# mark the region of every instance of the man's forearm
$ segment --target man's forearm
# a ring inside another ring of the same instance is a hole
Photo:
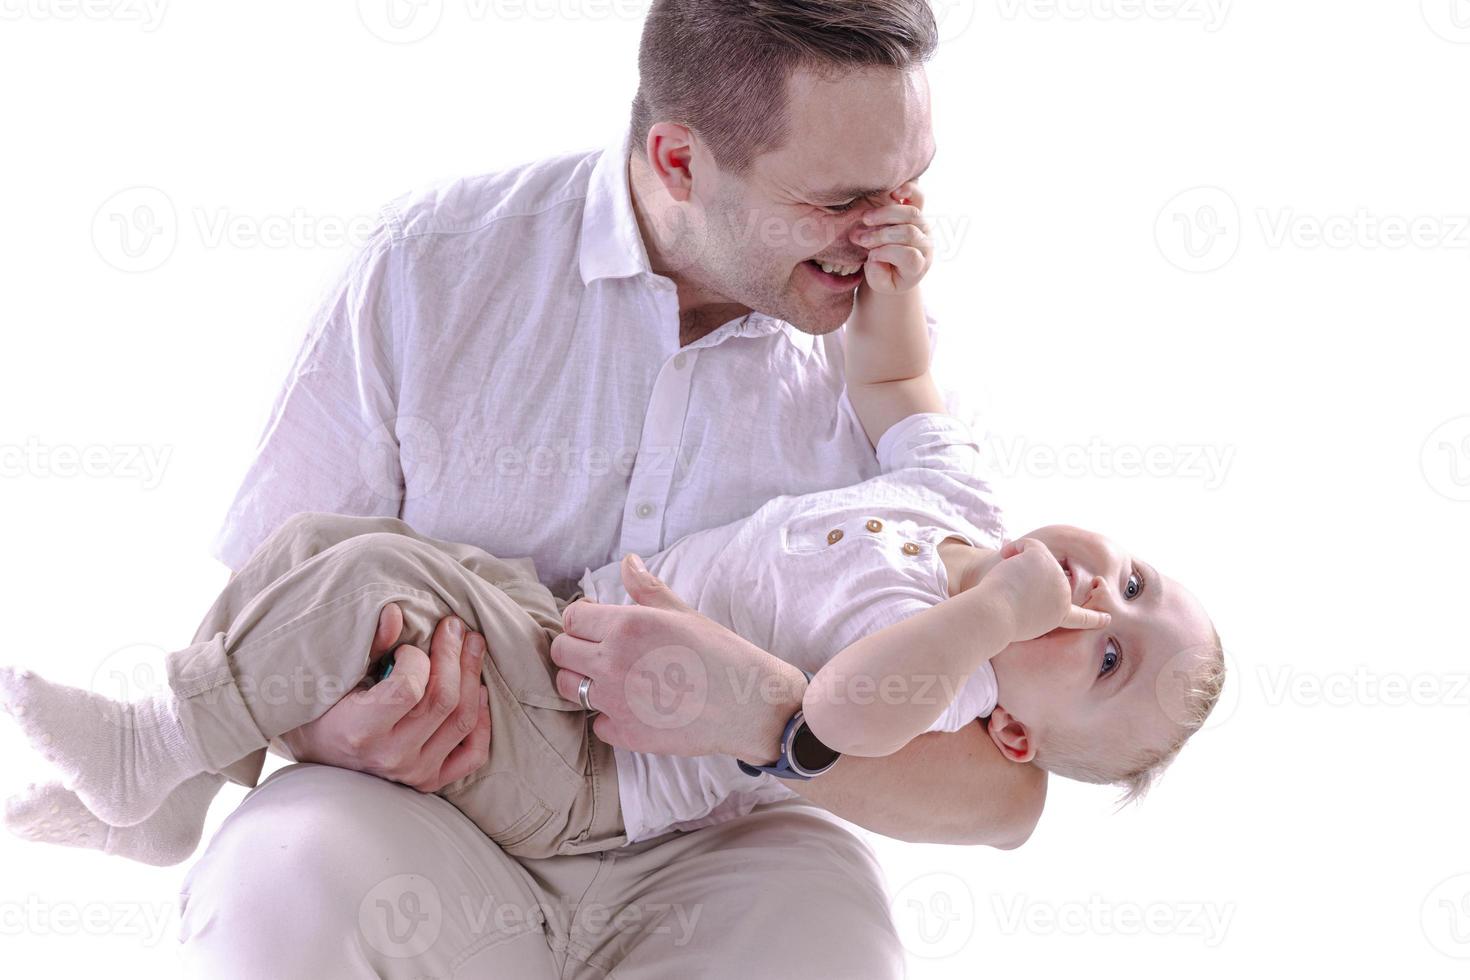
[[[914,843],[981,844],[1006,849],[1017,847],[1030,837],[1045,802],[1046,772],[1005,759],[979,720],[955,732],[921,734],[892,754],[878,758],[843,756],[829,772],[810,780],[786,780],[782,783],[809,801],[872,832]],[[784,726],[802,704],[807,685],[800,669],[767,653],[756,689],[765,694],[740,714],[743,730],[729,733],[728,754],[757,766],[775,762]]]
[[[1013,763],[1002,757],[979,720],[955,733],[928,733],[913,740],[896,753],[882,758],[843,756],[829,772],[810,781],[788,780],[782,783],[812,803],[870,831],[907,842],[989,846],[1010,850],[1027,841],[1041,815],[1046,793],[1046,773],[1033,766]]]

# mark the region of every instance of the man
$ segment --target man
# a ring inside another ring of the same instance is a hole
[[[645,30],[631,132],[607,148],[450,183],[396,201],[306,340],[218,542],[217,555],[235,569],[280,522],[300,510],[400,516],[423,533],[533,560],[542,582],[566,597],[583,570],[749,514],[772,497],[852,484],[877,474],[876,457],[843,394],[841,328],[853,309],[852,285],[819,269],[862,264],[862,216],[926,170],[934,154],[924,63],[936,47],[935,21],[925,0],[655,0]],[[845,758],[820,778],[789,785],[804,798],[766,804],[734,819],[604,852],[517,862],[432,792],[483,764],[490,732],[478,710],[478,663],[446,620],[426,656],[403,656],[394,675],[424,698],[404,722],[384,725],[382,703],[356,694],[284,741],[300,762],[261,784],[224,825],[186,882],[181,929],[189,968],[207,977],[642,978],[768,976],[899,978],[904,968],[879,869],[868,846],[827,813],[901,839],[1016,847],[1028,837],[1044,801],[1044,774],[1003,761],[981,727],[921,737],[886,759]],[[629,591],[641,605],[597,608],[598,663],[557,677],[566,698],[590,675],[599,737],[623,749],[690,755],[725,752],[757,766],[775,761],[780,733],[802,698],[804,675],[686,608],[660,584],[628,567]],[[623,681],[642,654],[675,645],[698,651],[710,672],[754,678],[757,702],[714,690],[697,721],[670,732],[645,724],[652,691]],[[401,625],[389,607],[382,616],[379,645],[393,648]],[[260,761],[230,775],[252,785]]]

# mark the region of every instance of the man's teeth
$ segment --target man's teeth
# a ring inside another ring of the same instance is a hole
[[[842,265],[834,265],[830,263],[822,262],[818,262],[819,267],[828,274],[843,277],[852,276],[862,269],[862,265],[857,265],[850,266]]]

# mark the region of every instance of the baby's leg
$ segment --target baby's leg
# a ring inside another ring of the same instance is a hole
[[[392,527],[339,540],[265,583],[253,559],[227,587],[214,609],[239,610],[227,629],[167,657],[168,693],[124,705],[88,692],[53,685],[29,672],[0,669],[0,702],[13,713],[32,742],[64,772],[64,782],[93,814],[112,826],[131,826],[147,818],[177,785],[199,772],[217,772],[264,747],[269,739],[318,717],[363,678],[382,606],[396,601],[404,613],[403,641],[426,645],[438,618],[453,611],[467,618],[468,571],[396,521],[297,515],[260,550],[267,555],[291,555],[282,538],[314,530],[320,521],[334,529]]]
[[[7,828],[27,840],[96,850],[159,867],[175,865],[192,856],[199,842],[209,806],[225,779],[222,775],[206,773],[190,777],[173,790],[152,816],[131,827],[113,827],[95,816],[76,794],[58,782],[36,785],[6,801],[4,818]]]

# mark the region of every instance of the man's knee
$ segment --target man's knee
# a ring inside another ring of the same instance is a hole
[[[796,803],[757,808],[757,819],[749,823],[752,844],[757,844],[777,866],[761,876],[760,882],[750,881],[753,922],[744,924],[752,940],[767,929],[815,939],[777,948],[776,955],[791,972],[785,975],[862,977],[866,980],[898,980],[905,975],[903,943],[895,927],[882,869],[868,843],[808,805]]]
[[[369,776],[320,766],[295,766],[274,774],[225,822],[186,877],[181,898],[180,938],[189,961],[211,969],[199,975],[236,976],[220,967],[227,961],[251,964],[253,970],[272,968],[281,957],[279,977],[295,976],[313,960],[312,950],[323,947],[340,952],[360,938],[359,910],[365,896],[383,879],[382,863],[364,857],[392,850],[381,816],[390,801],[379,797],[369,809],[360,789],[394,791],[395,787]],[[362,787],[357,783],[376,783],[380,786]]]

